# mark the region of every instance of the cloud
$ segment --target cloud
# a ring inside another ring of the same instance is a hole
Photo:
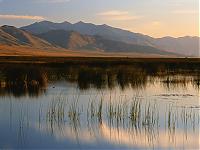
[[[41,16],[35,16],[21,15],[0,15],[0,18],[3,19],[19,19],[32,20],[44,20],[45,18]]]
[[[130,14],[126,11],[118,11],[114,10],[112,11],[108,11],[100,13],[99,14],[99,15],[106,16],[115,16],[126,15]]]
[[[140,18],[140,16],[134,16],[129,14],[129,12],[125,11],[112,10],[110,11],[102,12],[97,14],[97,15],[102,17],[103,19],[108,20],[119,21],[123,21],[134,20]]]
[[[36,0],[33,2],[40,3],[63,3],[71,1],[72,0]]]
[[[37,3],[61,3],[70,2],[72,0],[35,0],[32,2]],[[0,3],[4,1],[2,0],[0,0]]]
[[[150,25],[155,26],[160,26],[162,23],[159,21],[154,21],[150,23],[152,24]]]
[[[176,10],[171,13],[178,14],[197,14],[198,12],[194,10]]]

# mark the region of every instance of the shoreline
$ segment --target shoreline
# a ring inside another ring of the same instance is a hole
[[[99,63],[120,63],[124,64],[125,63],[129,64],[134,63],[158,63],[200,63],[200,58],[156,58],[158,57],[152,58],[153,57],[148,58],[144,58],[134,57],[136,58],[130,57],[81,57],[73,56],[65,57],[67,56],[61,57],[54,56],[56,57],[48,56],[40,56],[42,57],[34,56],[0,56],[0,63],[31,63],[38,64],[43,63],[41,64],[56,63]]]

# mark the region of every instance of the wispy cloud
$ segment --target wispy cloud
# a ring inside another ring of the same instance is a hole
[[[199,11],[191,10],[174,10],[176,11],[172,11],[172,13],[177,14],[197,14],[198,12]]]
[[[130,14],[126,11],[122,11],[112,10],[113,11],[108,11],[99,13],[99,15],[106,16],[115,16],[126,15]]]
[[[21,15],[0,15],[0,18],[3,19],[19,19],[32,20],[44,20],[45,18],[41,16],[35,16]]]
[[[40,3],[63,3],[71,1],[72,0],[36,0],[33,2]]]
[[[140,18],[140,16],[135,16],[128,13],[130,12],[124,11],[113,10],[109,11],[103,12],[97,14],[97,15],[102,17],[102,19],[108,20],[119,21],[123,21],[134,20]]]
[[[39,3],[62,3],[69,2],[72,0],[35,0],[30,2]],[[0,0],[0,2],[3,2],[3,0]]]
[[[160,26],[162,23],[159,21],[152,21],[151,24],[153,26]]]

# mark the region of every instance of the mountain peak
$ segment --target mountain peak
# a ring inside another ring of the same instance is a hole
[[[38,22],[35,23],[42,24],[54,24],[54,22],[49,21],[45,20],[44,21]]]
[[[102,26],[106,26],[107,27],[109,25],[105,24],[100,25]]]
[[[110,27],[110,26],[106,24],[101,24],[103,25],[97,25],[100,27],[106,28]],[[112,28],[112,27],[111,26],[111,28]]]
[[[45,26],[45,24],[49,25],[54,24],[72,24],[70,22],[66,21],[60,23],[56,23],[51,21],[43,20],[45,21],[36,22],[33,24],[44,24]]]
[[[4,26],[0,27],[0,29],[6,32],[13,33],[17,34],[18,33],[22,34],[23,31],[13,26],[6,25],[2,25]]]
[[[79,23],[86,23],[82,21],[78,21],[80,22],[76,22]]]
[[[16,27],[8,25],[4,25],[0,27],[6,29],[12,29],[10,28],[17,29]]]
[[[87,24],[85,22],[81,21],[78,22],[73,25],[82,25]]]
[[[72,24],[70,22],[66,21],[62,22],[59,24]]]

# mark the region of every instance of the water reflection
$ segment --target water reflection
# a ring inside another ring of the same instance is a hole
[[[46,86],[47,88],[47,83],[48,81],[46,73],[41,70],[41,69],[35,67],[31,67],[19,66],[21,67],[17,67],[3,68],[5,69],[1,71],[1,75],[3,79],[1,79],[1,83],[0,94],[1,96],[6,95],[12,94],[17,97],[24,96],[22,95],[27,95],[31,97],[34,96],[38,97],[40,95],[45,92]]]
[[[112,100],[106,101],[103,97],[95,101],[91,100],[87,101],[83,106],[80,100],[70,100],[64,95],[60,95],[52,98],[49,102],[46,109],[44,106],[39,108],[32,113],[38,112],[34,119],[34,122],[30,119],[29,110],[25,104],[22,108],[19,117],[19,134],[18,138],[22,142],[21,145],[23,145],[25,141],[25,136],[28,136],[27,133],[32,128],[41,134],[46,134],[50,133],[51,136],[56,138],[56,140],[65,142],[69,141],[73,141],[75,145],[104,143],[117,146],[123,145],[130,148],[163,148],[180,149],[184,148],[189,149],[199,149],[199,133],[200,117],[198,108],[194,109],[185,107],[178,107],[174,104],[167,104],[166,108],[162,109],[159,108],[159,103],[150,101],[147,99],[145,100],[135,97],[130,100]]]
[[[86,66],[82,65],[68,66],[60,68],[48,66],[40,66],[28,65],[30,66],[19,65],[15,66],[11,65],[7,66],[1,66],[0,75],[0,95],[13,95],[19,97],[25,95],[34,96],[38,96],[44,93],[47,87],[49,82],[53,82],[67,80],[65,81],[77,84],[78,88],[82,90],[86,90],[91,88],[102,89],[109,88],[107,89],[112,89],[118,86],[123,90],[127,88],[138,89],[142,89],[146,88],[147,84],[153,84],[156,82],[160,81],[162,85],[168,89],[175,89],[179,87],[186,88],[188,84],[192,84],[195,88],[199,89],[200,83],[200,73],[197,71],[186,69],[188,70],[180,70],[179,68],[175,69],[162,65],[153,66],[156,68],[152,68],[136,65],[121,66],[123,65],[115,66],[100,67],[98,66]]]
[[[148,66],[139,64],[129,65],[110,65],[104,66],[92,65],[78,65],[54,66],[45,64],[41,65],[0,65],[0,79],[1,83],[0,94],[0,134],[0,148],[46,148],[93,149],[98,148],[111,149],[120,148],[163,149],[199,149],[199,131],[200,119],[199,92],[200,74],[199,69],[183,66],[159,64]]]

